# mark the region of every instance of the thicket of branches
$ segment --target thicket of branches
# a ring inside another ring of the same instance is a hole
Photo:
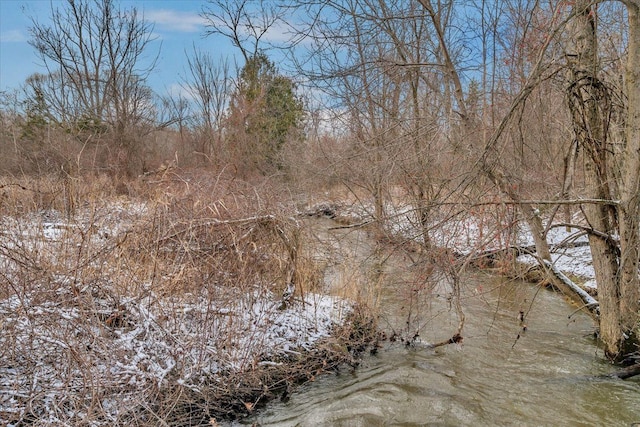
[[[34,45],[49,65],[48,74],[32,76],[26,83],[26,95],[4,95],[1,122],[2,171],[9,174],[56,173],[67,187],[84,174],[138,177],[152,180],[170,173],[186,176],[193,169],[207,170],[215,180],[223,175],[260,185],[275,177],[282,191],[309,199],[326,194],[359,202],[358,220],[372,229],[378,241],[399,242],[426,256],[427,264],[444,273],[452,295],[459,294],[459,273],[470,261],[456,253],[457,237],[473,230],[476,234],[471,255],[512,244],[520,226],[532,233],[541,266],[551,258],[547,236],[553,222],[573,223],[589,231],[598,280],[607,308],[601,326],[607,354],[614,359],[635,350],[638,326],[640,177],[638,60],[640,5],[637,1],[614,2],[446,1],[292,0],[281,5],[243,0],[208,2],[202,10],[208,36],[223,36],[237,48],[244,61],[236,70],[208,53],[193,51],[185,60],[190,72],[182,83],[190,98],[153,95],[145,85],[146,72],[134,67],[148,42],[151,28],[134,11],[120,11],[112,1],[70,2],[53,11],[52,27],[34,22]],[[130,37],[99,40],[110,51],[123,53],[123,68],[96,69],[97,58],[78,62],[74,42],[84,29],[91,32],[106,25],[105,32],[129,31]],[[293,35],[290,41],[279,46],[268,45],[270,32],[285,28]],[[269,54],[281,47],[291,69],[278,69]],[[119,50],[117,42],[132,38],[131,51]],[[453,336],[459,336],[464,324],[463,307],[456,306],[461,323]],[[122,180],[122,192],[130,192],[129,181]]]

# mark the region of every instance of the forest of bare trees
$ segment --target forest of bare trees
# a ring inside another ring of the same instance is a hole
[[[429,229],[448,203],[475,204],[493,200],[515,205],[534,236],[538,257],[551,260],[545,233],[556,215],[579,211],[588,229],[601,300],[600,332],[608,355],[614,358],[634,350],[638,328],[638,279],[639,157],[637,79],[638,2],[475,2],[471,4],[422,0],[417,2],[337,1],[304,2],[297,11],[308,20],[302,32],[310,48],[298,71],[337,105],[359,163],[349,162],[348,179],[358,178],[356,185],[366,188],[375,205],[372,215],[384,229],[386,219],[385,198],[392,186],[401,186],[413,202],[418,222],[422,225],[422,242],[429,247]]]
[[[453,296],[458,290],[457,271],[482,255],[492,238],[505,249],[517,246],[506,237],[523,229],[531,233],[539,266],[545,270],[552,259],[547,234],[557,224],[587,233],[597,282],[598,336],[607,358],[619,362],[639,352],[640,322],[640,1],[490,0],[288,0],[281,2],[262,0],[206,1],[201,10],[206,38],[220,37],[233,45],[237,60],[194,49],[184,54],[183,95],[156,94],[147,81],[159,53],[152,50],[153,25],[135,8],[124,8],[115,0],[69,0],[51,5],[51,21],[32,20],[30,43],[46,68],[27,78],[22,87],[2,93],[0,112],[0,171],[7,181],[46,177],[61,181],[67,210],[77,181],[108,178],[122,195],[152,178],[162,180],[169,169],[176,177],[194,176],[217,185],[222,179],[239,186],[238,195],[256,194],[257,209],[263,209],[262,197],[280,207],[283,193],[298,201],[336,193],[361,203],[363,220],[379,242],[396,242],[400,221],[409,216],[411,233],[403,236],[439,269],[451,268]],[[453,268],[449,255],[457,249],[445,236],[449,226],[482,216],[493,218],[494,232]],[[273,28],[286,29],[288,41],[270,42],[267,35]],[[458,307],[460,323],[451,336],[463,334],[464,304]],[[409,208],[397,214],[398,199]],[[222,202],[210,211],[227,209]]]

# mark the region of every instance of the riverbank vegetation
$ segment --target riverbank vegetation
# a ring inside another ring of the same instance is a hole
[[[640,323],[640,114],[640,2],[613,2],[444,2],[292,1],[282,5],[242,0],[205,2],[201,12],[207,37],[228,38],[243,60],[234,71],[228,60],[200,51],[185,53],[187,71],[181,96],[157,95],[146,83],[154,65],[147,63],[152,28],[142,15],[111,0],[81,0],[52,5],[52,21],[32,23],[30,42],[47,69],[28,78],[23,88],[2,93],[0,116],[0,324],[0,420],[16,425],[88,424],[139,425],[199,425],[248,414],[269,398],[285,398],[297,383],[313,380],[320,373],[357,365],[357,355],[383,337],[414,344],[425,321],[423,309],[437,290],[457,319],[435,345],[460,344],[464,339],[465,314],[460,275],[471,266],[527,275],[535,264],[540,282],[553,283],[562,272],[598,298],[579,303],[593,312],[604,357],[617,362],[636,361]],[[411,261],[411,276],[398,281],[397,294],[406,301],[407,321],[404,329],[376,336],[378,288],[387,254],[397,250]],[[352,230],[366,230],[376,243],[374,260],[359,261],[319,250],[321,238],[308,222],[329,218],[346,245]],[[579,247],[591,269],[576,272],[560,253]],[[293,39],[267,45],[268,34],[287,24]],[[282,47],[277,64],[269,53]]]
[[[76,182],[72,189],[64,187],[64,181],[46,179],[2,182],[3,199],[0,249],[3,285],[0,300],[3,333],[0,342],[2,390],[1,418],[10,424],[83,423],[156,425],[158,420],[177,425],[190,425],[247,414],[270,398],[285,395],[295,386],[326,372],[357,364],[358,355],[374,337],[374,324],[364,301],[335,283],[331,293],[325,289],[319,268],[303,239],[304,228],[282,206],[222,177],[214,184],[195,175],[174,180],[168,177],[157,183],[138,183],[128,196],[118,195],[110,179]],[[66,197],[79,201],[70,208]]]

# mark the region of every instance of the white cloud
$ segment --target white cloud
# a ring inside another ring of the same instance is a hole
[[[25,42],[28,40],[25,34],[23,33],[19,30],[8,30],[10,31],[5,31],[0,33],[0,42],[4,43],[5,42]]]
[[[193,101],[195,98],[193,92],[188,89],[184,84],[178,83],[172,83],[167,89],[167,94],[175,98],[181,97],[189,101]]]
[[[201,31],[206,22],[205,19],[194,12],[188,12],[166,9],[159,9],[155,10],[145,11],[144,16],[146,20],[155,23],[158,29],[176,32],[196,32]]]
[[[273,43],[284,42],[290,41],[293,37],[292,31],[290,27],[284,24],[280,23],[276,23],[268,29],[266,34],[264,38],[269,41]]]

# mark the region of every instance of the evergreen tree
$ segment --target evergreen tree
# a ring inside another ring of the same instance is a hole
[[[232,99],[230,110],[231,126],[235,133],[236,142],[246,145],[242,151],[263,173],[282,168],[281,151],[288,140],[300,137],[300,131],[304,113],[303,103],[296,93],[295,83],[289,78],[279,74],[274,64],[263,52],[259,52],[248,60],[240,72],[237,90]]]

